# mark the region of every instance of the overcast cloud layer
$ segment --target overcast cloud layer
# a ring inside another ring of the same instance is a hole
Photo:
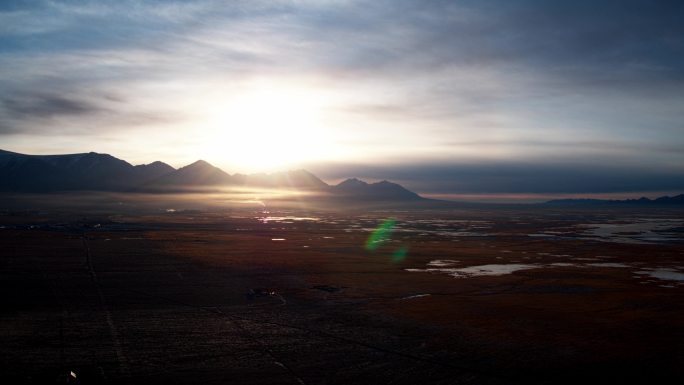
[[[219,155],[247,146],[238,126],[220,127],[226,151],[203,151],[218,137],[207,118],[256,86],[296,90],[307,100],[320,101],[316,133],[298,131],[286,125],[269,132],[275,141],[288,133],[321,137],[306,144],[322,148],[293,165],[311,167],[325,178],[353,176],[399,180],[422,191],[434,193],[583,193],[684,190],[684,2],[676,1],[212,1],[76,1],[3,1],[0,5],[0,149],[29,153],[108,152],[137,164],[162,159],[177,167],[201,157],[232,172],[243,171],[238,159]]]

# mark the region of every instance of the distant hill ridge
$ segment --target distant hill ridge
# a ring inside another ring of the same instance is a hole
[[[423,198],[399,185],[388,181],[369,183],[354,178],[348,179],[336,185],[331,186],[306,170],[294,170],[269,174],[262,173],[246,175],[242,174],[231,175],[203,160],[199,160],[189,165],[176,169],[165,163],[157,161],[149,164],[136,166],[110,155],[92,152],[86,153],[58,155],[29,155],[0,150],[0,191],[33,192],[43,192],[81,190],[109,191],[168,192],[201,189],[211,186],[239,186],[294,189],[320,192],[343,199],[386,200],[423,200]]]
[[[644,197],[637,199],[615,200],[589,199],[565,199],[551,200],[544,203],[548,205],[684,205],[684,194],[680,194],[672,197],[665,196],[654,199],[651,199]]]

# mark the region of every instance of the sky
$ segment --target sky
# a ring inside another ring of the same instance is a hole
[[[355,176],[374,180],[389,179],[430,196],[455,197],[478,195],[498,197],[659,195],[684,189],[684,1],[543,1],[539,0],[445,1],[311,1],[301,0],[279,1],[19,1],[0,1],[0,149],[31,154],[106,152],[135,164],[161,160],[178,167],[202,158],[232,173],[307,168],[329,182]]]

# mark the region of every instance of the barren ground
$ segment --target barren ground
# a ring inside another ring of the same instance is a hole
[[[62,211],[0,211],[0,286],[3,294],[0,324],[0,364],[7,383],[89,383],[422,384],[448,384],[671,383],[684,381],[684,252],[682,211],[589,210],[521,208],[351,212],[311,211],[244,208],[209,211],[149,211],[141,214]],[[397,221],[373,251],[365,247],[370,234],[389,217]]]

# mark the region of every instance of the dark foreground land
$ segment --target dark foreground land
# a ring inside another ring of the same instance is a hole
[[[69,210],[52,208],[41,211],[9,208],[0,212],[0,282],[2,313],[0,320],[0,364],[4,383],[249,384],[470,384],[683,383],[684,373],[684,220],[681,211],[648,209],[640,212],[634,209],[476,208],[438,210],[336,212],[248,207],[192,211],[174,210]],[[377,228],[375,242],[367,242]]]

